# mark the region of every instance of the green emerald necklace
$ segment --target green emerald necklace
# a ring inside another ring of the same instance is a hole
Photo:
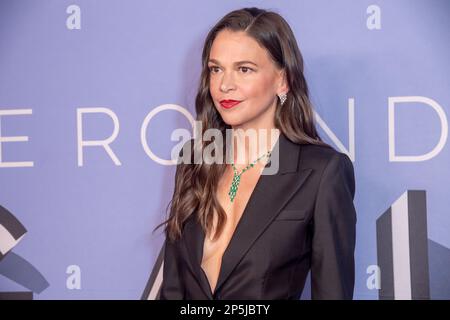
[[[269,150],[266,154],[264,154],[254,161],[246,166],[239,174],[238,172],[234,164],[235,163],[231,163],[234,173],[232,183],[229,190],[228,194],[230,197],[231,202],[233,202],[239,187],[240,182],[242,174],[246,171],[253,167],[256,163],[258,161],[266,155],[269,160],[271,153]]]

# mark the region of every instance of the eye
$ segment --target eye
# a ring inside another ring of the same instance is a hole
[[[219,68],[216,66],[211,66],[210,65],[209,70],[211,73],[217,73],[214,71],[217,71],[215,70]]]
[[[248,74],[246,73],[251,73],[249,72],[254,70],[248,67],[240,67],[240,69],[244,72],[242,73]]]

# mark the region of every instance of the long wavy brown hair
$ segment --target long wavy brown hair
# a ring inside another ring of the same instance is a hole
[[[210,93],[208,60],[213,42],[219,32],[225,29],[232,31],[243,31],[255,40],[270,53],[271,58],[279,69],[284,69],[289,89],[285,103],[281,106],[278,99],[275,117],[275,126],[292,142],[300,144],[312,144],[330,147],[319,136],[314,125],[314,115],[309,97],[308,88],[303,72],[303,59],[294,35],[288,23],[277,13],[253,7],[233,11],[224,16],[210,31],[205,40],[202,55],[202,68],[199,86],[195,102],[197,116],[196,120],[202,123],[202,135],[205,130],[212,128],[219,129],[222,133],[224,142],[226,129],[231,129],[229,125],[224,122],[215,107]],[[215,231],[214,240],[221,236],[226,220],[226,214],[218,201],[216,194],[218,183],[226,169],[227,163],[202,164],[196,164],[178,163],[175,178],[175,186],[173,196],[167,207],[166,212],[170,209],[168,219],[155,228],[165,225],[166,238],[175,241],[181,236],[184,224],[192,214],[207,234],[213,229],[213,215],[217,213],[217,225]],[[203,147],[215,142],[201,141]],[[223,144],[224,154],[227,145]],[[191,148],[192,154],[195,148]]]

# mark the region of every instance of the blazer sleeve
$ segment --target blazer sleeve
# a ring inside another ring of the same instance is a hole
[[[159,300],[184,300],[184,288],[183,284],[179,270],[179,259],[175,243],[173,243],[167,239],[166,240],[164,246],[163,278],[160,293]]]
[[[163,277],[161,286],[159,300],[180,300],[185,299],[184,289],[184,285],[181,277],[180,268],[180,262],[179,252],[177,249],[177,244],[180,241],[174,242],[170,241],[166,233],[166,239],[164,243]],[[177,183],[180,168],[180,164],[176,165],[175,179],[175,183]],[[183,157],[183,150],[187,143],[192,143],[192,139],[187,142],[179,152],[179,158]]]
[[[320,182],[314,212],[312,244],[311,271],[311,299],[352,299],[353,295],[355,274],[354,255],[356,232],[356,212],[353,202],[355,191],[355,180],[352,162],[346,154],[337,151],[329,161],[324,170]]]

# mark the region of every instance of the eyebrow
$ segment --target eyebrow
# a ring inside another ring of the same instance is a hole
[[[236,66],[244,64],[251,64],[255,66],[259,66],[257,64],[251,61],[245,60],[243,61],[239,61],[234,63],[235,67]],[[209,59],[208,63],[209,62],[211,62],[216,64],[221,65],[220,62],[214,59]]]

